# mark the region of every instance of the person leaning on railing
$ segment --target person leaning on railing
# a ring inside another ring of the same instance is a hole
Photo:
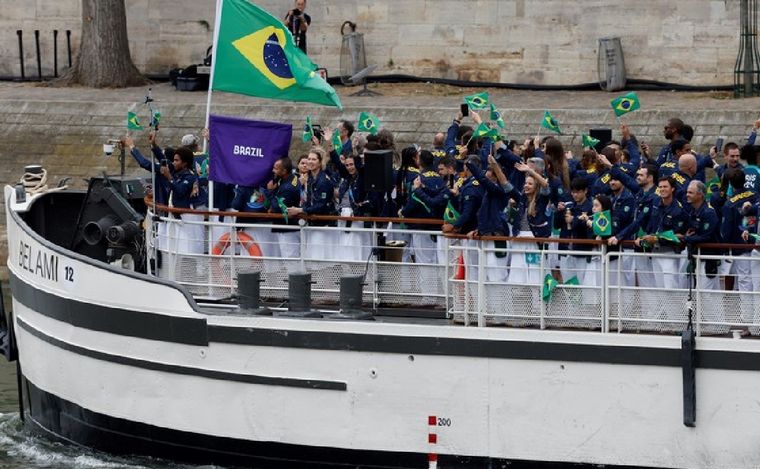
[[[706,185],[700,181],[694,180],[689,183],[686,194],[688,218],[687,223],[687,229],[685,235],[679,236],[689,249],[690,256],[696,252],[695,245],[706,243],[717,243],[719,239],[719,222],[717,213],[706,201]],[[695,268],[695,273],[700,276],[699,283],[700,289],[715,290],[719,288],[718,268],[719,260],[715,259],[700,260],[698,269]],[[720,250],[713,248],[699,249],[701,255],[717,255],[721,254]]]
[[[559,203],[554,218],[554,228],[559,230],[559,238],[570,239],[589,239],[587,228],[581,218],[587,216],[592,211],[592,201],[587,197],[588,189],[586,178],[578,177],[571,182],[570,192],[573,200]],[[583,284],[587,265],[589,261],[588,256],[571,255],[571,251],[589,251],[589,246],[582,244],[560,244],[558,248],[562,253],[559,260],[559,265],[563,282],[575,277]]]
[[[680,253],[682,249],[680,241],[670,239],[661,235],[670,232],[676,235],[686,233],[686,213],[681,203],[674,198],[676,183],[669,177],[660,177],[657,189],[659,198],[655,200],[646,218],[646,224],[642,226],[645,234],[636,238],[635,244],[640,247],[644,245],[651,247],[651,252],[670,256],[666,257],[654,256],[652,260],[652,264],[655,280],[655,286],[659,288],[674,289],[685,285],[685,279],[678,275],[680,267],[680,260],[671,255]]]
[[[327,161],[325,151],[320,147],[313,147],[308,154],[307,161],[309,171],[308,175],[306,201],[302,207],[290,207],[286,210],[289,217],[295,217],[302,214],[311,215],[335,215],[335,183],[323,169],[323,163]],[[334,256],[334,246],[329,232],[315,230],[309,232],[306,243],[309,249],[309,257],[316,259],[332,260]],[[314,226],[326,226],[334,224],[334,222],[314,220],[309,223]]]

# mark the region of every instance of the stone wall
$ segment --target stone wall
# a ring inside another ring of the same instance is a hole
[[[467,80],[535,84],[573,84],[597,81],[597,39],[609,36],[621,36],[628,77],[698,85],[731,84],[733,67],[738,49],[739,1],[717,0],[365,0],[312,0],[306,9],[314,21],[309,33],[309,54],[315,62],[327,68],[332,77],[340,74],[341,23],[346,20],[356,21],[365,37],[367,63],[379,65],[376,74],[397,73]],[[200,62],[212,40],[214,0],[126,0],[131,50],[135,62],[144,73],[165,74],[170,68]],[[33,31],[40,29],[44,74],[52,74],[52,29],[72,30],[74,49],[79,45],[80,0],[0,0],[0,57],[0,76],[19,76],[17,29],[24,30],[26,75],[36,74]],[[261,0],[256,3],[281,18],[290,6],[290,0]],[[59,40],[59,64],[65,61],[65,36],[61,33]]]

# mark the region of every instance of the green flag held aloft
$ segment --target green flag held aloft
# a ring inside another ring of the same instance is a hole
[[[453,205],[451,201],[449,201],[446,208],[444,212],[443,218],[446,223],[453,224],[457,221],[460,216],[460,214]]]
[[[481,92],[468,96],[464,98],[464,103],[468,104],[469,108],[475,110],[486,109],[489,104],[489,97],[488,92]]]
[[[551,274],[547,274],[544,279],[542,291],[542,300],[546,303],[550,302],[553,292],[557,287],[559,283]]]
[[[291,34],[281,21],[247,0],[221,0],[221,16],[217,33],[217,41],[214,45],[214,69],[211,89],[265,98],[292,101],[309,102],[343,108],[335,91],[316,71],[316,66],[295,44]]]
[[[505,123],[501,114],[493,103],[489,105],[491,109],[490,114],[490,120],[496,123],[499,128],[504,129],[505,127]]]
[[[611,236],[612,231],[611,212],[608,210],[604,210],[606,211],[598,212],[593,214],[593,220],[592,225],[594,234],[598,236]]]
[[[670,241],[676,243],[680,243],[681,241],[680,240],[673,231],[674,230],[667,230],[669,231],[661,232],[657,233],[656,235],[658,239]]]
[[[494,139],[498,137],[498,131],[489,127],[486,123],[481,123],[475,130],[473,133],[474,138],[475,137],[490,138]]]
[[[336,130],[333,134],[331,142],[333,146],[335,151],[340,155],[342,152],[343,148],[343,144],[340,137],[340,133]]]
[[[306,123],[304,127],[302,138],[303,142],[310,142],[314,136],[313,129],[310,116],[306,116]]]
[[[583,136],[582,134],[582,147],[595,148],[600,142],[601,141],[588,135],[584,134]]]
[[[616,116],[619,117],[623,115],[636,110],[640,108],[640,102],[636,93],[634,91],[620,97],[616,98],[611,101],[611,105]]]
[[[373,135],[376,135],[379,129],[380,123],[379,119],[375,116],[366,112],[362,112],[359,116],[357,129],[360,131],[369,132]]]
[[[551,114],[548,110],[546,110],[543,119],[541,123],[541,127],[545,128],[558,134],[561,134],[561,129],[560,131],[559,123]]]
[[[143,128],[139,121],[138,117],[135,113],[130,111],[127,116],[127,129],[130,130],[142,130]]]

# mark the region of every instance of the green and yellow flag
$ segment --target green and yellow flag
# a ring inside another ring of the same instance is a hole
[[[221,19],[214,50],[214,71],[211,89],[271,99],[308,102],[343,108],[335,91],[316,71],[316,65],[295,45],[291,34],[281,21],[247,0],[221,0]]]
[[[449,201],[446,208],[444,212],[443,218],[446,223],[453,224],[457,221],[460,216],[460,214],[453,205],[451,201]]]
[[[750,232],[749,237],[752,239],[757,242],[758,241],[760,241],[760,235],[751,233]]]
[[[358,131],[369,132],[373,135],[376,135],[379,129],[380,123],[379,119],[375,116],[366,112],[361,112],[359,116],[357,129],[358,127]]]
[[[676,243],[680,243],[681,241],[680,240],[673,231],[674,230],[667,230],[669,231],[661,232],[657,233],[656,235],[659,239],[664,240],[670,241]]]
[[[582,147],[595,148],[596,146],[601,141],[588,135],[584,134],[583,136],[582,134]]]
[[[598,212],[593,214],[593,220],[592,225],[594,234],[598,236],[611,236],[612,231],[611,212],[608,210],[604,210],[606,211]]]
[[[559,283],[551,274],[547,274],[544,279],[542,291],[542,300],[546,303],[550,302],[553,292],[557,287]]]
[[[468,104],[469,108],[475,110],[486,109],[489,104],[489,97],[488,92],[483,92],[464,97],[464,103]]]
[[[341,140],[340,134],[337,130],[333,132],[332,140],[331,142],[333,146],[335,151],[340,155],[342,152],[343,148],[343,144]]]
[[[127,117],[127,129],[130,130],[142,130],[143,128],[139,121],[138,117],[136,113],[129,111]]]
[[[282,213],[286,224],[288,223],[288,220],[287,207],[284,201],[284,197],[276,197],[276,199],[278,206]]]
[[[422,205],[423,208],[429,213],[433,212],[432,211],[428,205],[417,196],[418,195],[413,194],[411,197],[411,199],[417,202]]]
[[[160,110],[156,110],[152,112],[150,126],[151,127],[155,128],[153,129],[158,129],[160,123],[161,115],[162,117]]]
[[[305,122],[302,138],[303,142],[310,142],[314,136],[314,134],[310,116],[307,116],[306,119],[306,124]]]
[[[495,140],[498,136],[498,131],[489,127],[486,123],[482,123],[474,130],[473,135],[474,137],[491,138]]]
[[[541,127],[545,128],[558,134],[561,134],[561,129],[560,131],[559,123],[551,114],[548,110],[546,110],[543,119],[541,123]]]
[[[499,128],[504,129],[505,127],[505,123],[501,114],[493,103],[489,105],[491,110],[490,113],[490,120],[496,123]]]
[[[640,102],[636,93],[634,91],[620,97],[616,98],[611,101],[611,105],[614,112],[617,117],[619,117],[625,114],[636,110],[640,108]]]

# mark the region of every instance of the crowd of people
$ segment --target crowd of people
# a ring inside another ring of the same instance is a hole
[[[664,125],[664,137],[669,141],[656,153],[635,138],[626,124],[619,127],[620,139],[587,149],[577,156],[565,150],[560,140],[552,136],[515,142],[476,136],[475,128],[483,121],[477,112],[470,111],[471,126],[460,112],[444,132],[436,134],[427,150],[415,145],[397,150],[392,132],[382,129],[374,135],[358,134],[348,120],[313,137],[310,151],[293,159],[284,154],[273,166],[271,180],[257,188],[215,183],[213,189],[214,210],[281,213],[284,217],[263,222],[290,226],[282,229],[257,230],[257,236],[270,247],[264,255],[298,258],[300,246],[295,228],[301,215],[331,215],[399,218],[388,238],[407,241],[403,261],[437,265],[447,262],[441,248],[445,234],[467,235],[460,243],[483,242],[487,280],[540,285],[538,264],[540,260],[559,282],[575,277],[581,285],[600,285],[599,256],[590,255],[605,245],[607,250],[671,255],[613,257],[611,268],[623,272],[614,281],[628,286],[685,288],[688,257],[681,254],[699,245],[703,255],[731,255],[733,260],[708,259],[697,263],[702,289],[760,290],[760,257],[760,250],[753,248],[757,238],[760,181],[755,140],[760,121],[756,121],[745,144],[729,142],[702,155],[691,149],[693,128],[674,117]],[[177,149],[161,149],[152,133],[149,139],[156,162],[145,159],[129,136],[123,141],[141,167],[155,172],[154,194],[158,203],[201,210],[208,207],[208,158],[198,150],[199,139],[188,134]],[[375,241],[366,233],[347,233],[354,237],[337,242],[328,232],[311,231],[306,243],[312,257],[339,260],[362,260]],[[390,150],[394,153],[393,186],[381,192],[366,190],[364,156],[366,150]],[[475,241],[481,237],[560,238],[566,242]],[[594,228],[594,213],[610,213],[611,231],[602,235]],[[477,266],[477,250],[465,250],[465,265]],[[334,148],[333,133],[339,132],[341,146]],[[311,221],[312,225],[335,225],[333,221]],[[539,249],[554,252],[542,259]]]

